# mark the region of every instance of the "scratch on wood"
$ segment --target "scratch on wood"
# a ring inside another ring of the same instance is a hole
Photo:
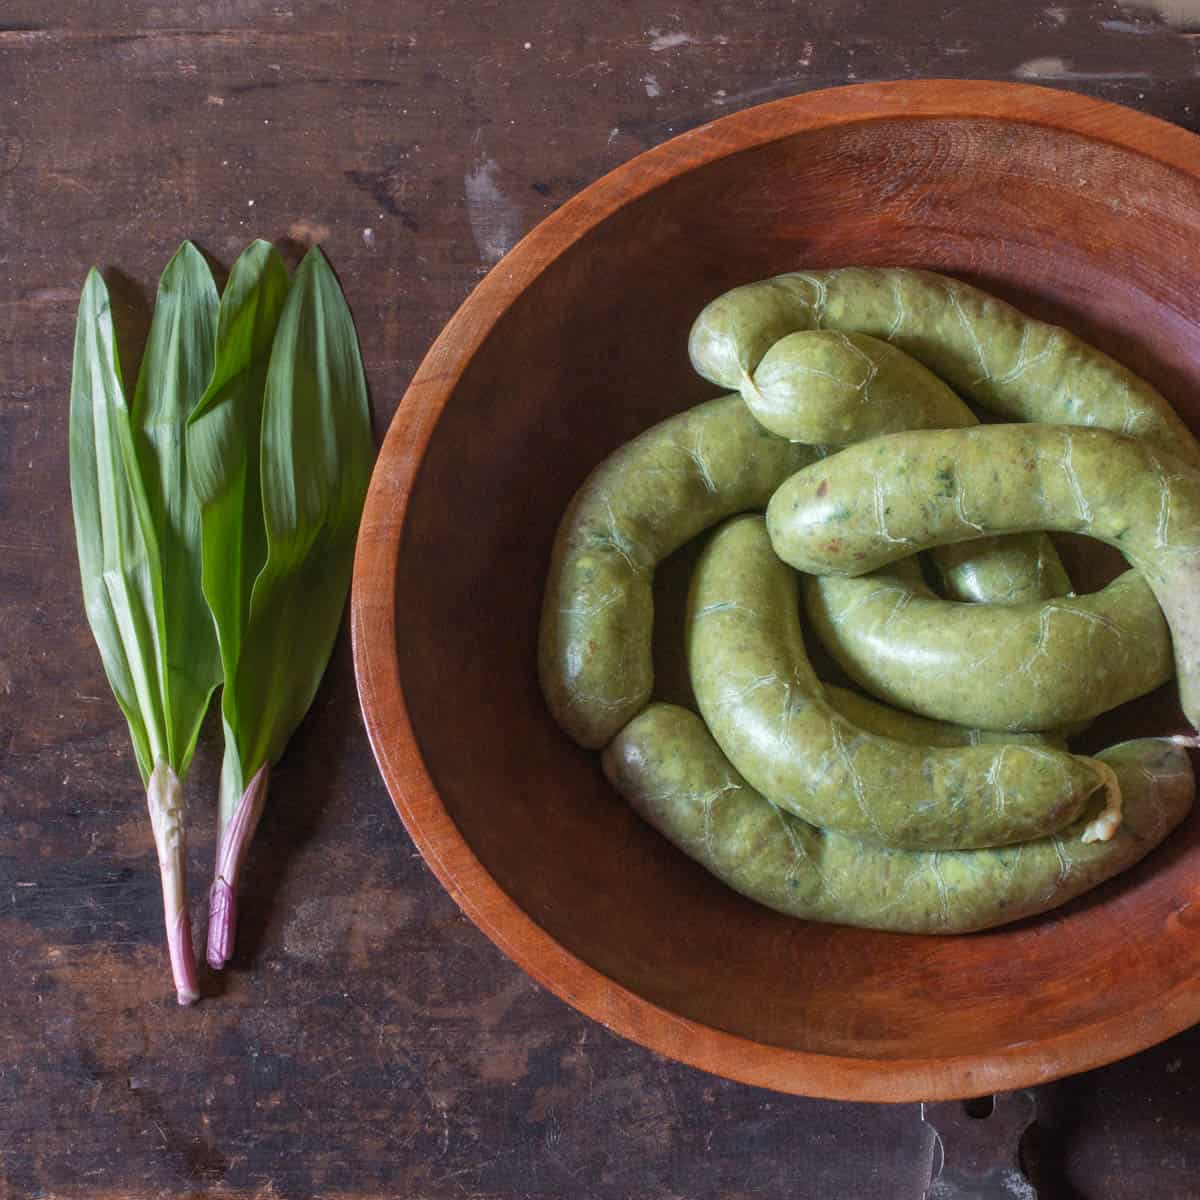
[[[1046,56],[1025,61],[1014,69],[1013,74],[1019,78],[1038,79],[1064,79],[1093,81],[1108,80],[1140,80],[1153,78],[1147,71],[1075,71],[1070,62],[1058,56]]]
[[[656,29],[650,29],[649,33],[652,39],[648,45],[651,52],[663,52],[693,43],[697,40],[690,34],[682,31],[663,33]]]
[[[1200,0],[1140,0],[1130,7],[1147,9],[1157,14],[1166,23],[1172,27],[1195,30],[1200,28]]]
[[[465,174],[464,181],[468,218],[474,239],[482,257],[489,264],[499,261],[519,238],[521,227],[520,212],[515,204],[508,199],[498,185],[496,179],[498,164],[491,157],[483,157]]]

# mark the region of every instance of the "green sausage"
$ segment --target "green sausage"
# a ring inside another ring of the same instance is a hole
[[[737,774],[697,715],[675,706],[653,704],[619,734],[602,756],[605,774],[633,808],[676,846],[737,892],[772,909],[797,918],[907,933],[950,934],[982,930],[1056,908],[1140,860],[1183,820],[1193,801],[1194,781],[1186,752],[1160,739],[1132,740],[1101,754],[1117,775],[1125,800],[1125,822],[1110,841],[1088,844],[1081,837],[1088,813],[1058,835],[999,849],[926,852],[888,848],[822,830],[779,810],[755,791]]]
[[[805,607],[816,634],[849,676],[873,696],[932,718],[998,730],[1036,730],[1087,720],[1161,685],[1174,674],[1170,636],[1155,596],[1139,572],[1129,571],[1095,594],[1008,606],[951,603],[936,597],[911,570],[895,570],[914,561],[906,558],[890,569],[855,578],[805,576],[803,584]]]
[[[698,708],[688,672],[684,642],[687,594],[696,561],[706,538],[702,535],[664,560],[656,571],[653,586],[654,628],[653,632],[654,700],[694,709]],[[852,722],[873,733],[925,746],[957,746],[993,742],[1019,742],[1065,749],[1068,730],[1033,733],[994,732],[967,728],[956,724],[929,720],[879,703],[851,689],[824,682],[825,697],[832,708]]]
[[[1039,533],[980,539],[933,548],[928,555],[943,597],[965,602],[1015,605],[1067,595],[1073,590],[1070,578],[1049,536]]]
[[[540,627],[539,674],[543,693],[558,724],[583,747],[600,748],[649,701],[652,691],[653,573],[659,562],[689,539],[725,517],[749,509],[761,509],[779,483],[815,457],[813,449],[776,438],[754,420],[738,396],[726,396],[700,405],[660,423],[615,451],[591,473],[574,496],[559,525],[551,559]]]
[[[978,424],[978,419],[945,383],[905,352],[888,343],[864,334],[815,330],[788,334],[769,348],[755,370],[743,378],[740,393],[757,420],[779,436],[810,444],[847,445],[878,435],[918,428],[955,428]],[[954,600],[1011,604],[1046,599],[1070,592],[1070,582],[1054,548],[1045,534],[1030,534],[1004,539],[985,539],[967,547],[949,547],[934,549],[944,592]]]
[[[917,428],[955,428],[978,424],[976,416],[943,381],[905,352],[888,343],[863,334],[813,330],[790,334],[771,345],[755,369],[741,381],[740,392],[757,420],[780,437],[811,444],[845,445],[882,434]]]
[[[690,358],[700,375],[727,388],[739,388],[775,342],[797,330],[820,329],[869,334],[902,348],[969,401],[1012,420],[1093,426],[1137,436],[1200,467],[1200,448],[1187,428],[1158,391],[1118,363],[1062,328],[1029,318],[1013,307],[955,279],[927,272],[903,269],[853,268],[831,271],[786,274],[733,289],[711,302],[694,322],[689,339]]]
[[[834,712],[867,732],[914,745],[928,747],[948,747],[987,744],[1020,744],[1048,746],[1066,750],[1066,740],[1062,731],[1014,732],[969,728],[955,723],[923,718],[877,702],[852,690],[824,682],[824,700]]]
[[[1160,605],[1171,633],[1182,707],[1194,727],[1200,717],[1200,473],[1143,440],[1096,429],[1022,424],[894,434],[850,447],[789,479],[772,497],[766,517],[771,541],[780,558],[807,573],[860,575],[928,546],[991,534],[1044,529],[1087,534],[1115,546],[1145,578]],[[1075,670],[1077,665],[1065,662],[1058,669]]]
[[[941,748],[915,746],[871,734],[838,715],[829,704],[806,656],[798,615],[798,579],[772,552],[762,517],[749,515],[726,522],[713,536],[697,564],[690,593],[686,643],[691,680],[700,711],[721,748],[751,785],[778,805],[821,827],[911,849],[959,849],[1012,843],[1054,832],[1078,818],[1092,796],[1108,788],[1105,823],[1088,832],[1103,838],[1119,819],[1119,796],[1110,769],[1094,760],[1036,746],[1007,744]]]

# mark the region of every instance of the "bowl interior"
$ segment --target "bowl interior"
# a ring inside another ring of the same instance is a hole
[[[483,866],[530,917],[576,956],[628,989],[679,1016],[768,1045],[832,1055],[889,1060],[988,1054],[1129,1013],[1132,1021],[1197,970],[1197,821],[1191,821],[1143,866],[1063,911],[992,933],[946,939],[884,934],[792,921],[745,901],[706,875],[639,821],[606,785],[596,755],[579,750],[550,722],[537,687],[534,655],[542,587],[555,526],[574,489],[605,454],[652,423],[715,393],[688,366],[685,337],[701,305],[730,286],[785,270],[855,264],[913,265],[956,274],[1078,332],[1160,386],[1194,428],[1200,420],[1200,195],[1191,177],[1079,134],[991,119],[889,119],[800,133],[696,168],[634,201],[577,241],[520,295],[470,362],[434,429],[412,493],[401,545],[396,609],[401,677],[419,749],[444,805]],[[1169,688],[1101,721],[1094,743],[1183,728]],[[659,647],[664,692],[678,689],[671,620],[686,580],[686,555],[660,573]]]

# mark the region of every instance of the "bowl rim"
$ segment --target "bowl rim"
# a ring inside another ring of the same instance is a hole
[[[463,372],[498,320],[527,286],[573,244],[621,208],[684,173],[730,155],[809,131],[887,119],[944,117],[990,119],[1047,127],[1097,139],[1200,180],[1200,138],[1178,126],[1110,102],[1040,86],[976,80],[925,79],[860,84],[802,93],[722,116],[641,153],[582,190],[534,227],[477,285],[437,337],[414,376],[384,437],[368,493],[356,548],[351,604],[353,656],[361,708],[373,753],[397,811],[430,868],[461,909],[499,949],[545,988],[608,1029],[662,1055],[745,1084],[812,1097],[843,1100],[896,1102],[970,1097],[1032,1085],[1104,1065],[1154,1045],[1200,1021],[1200,980],[1185,980],[1135,1010],[1038,1040],[977,1054],[938,1058],[879,1059],[822,1054],[758,1042],[682,1017],[624,987],[567,950],[520,908],[481,864],[449,814],[425,766],[408,714],[398,655],[395,603],[397,569],[408,500],[434,426]]]

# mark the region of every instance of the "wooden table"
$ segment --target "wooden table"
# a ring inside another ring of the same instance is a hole
[[[460,915],[413,850],[378,777],[362,730],[346,644],[280,768],[248,870],[238,961],[195,1009],[176,1008],[166,970],[153,849],[124,725],[110,696],[81,609],[67,486],[66,413],[75,304],[88,265],[106,267],[127,319],[126,368],[136,362],[157,272],[186,235],[227,265],[252,236],[327,247],[356,314],[381,432],[427,345],[472,286],[526,229],[598,175],[672,133],[762,100],[848,81],[926,75],[1033,79],[1110,98],[1195,128],[1200,107],[1196,37],[1181,22],[1190,0],[1135,7],[1101,2],[970,4],[748,0],[742,4],[632,4],[274,0],[9,1],[0,8],[0,692],[0,1196],[479,1197],[803,1197],[918,1198],[932,1152],[916,1106],[880,1107],[801,1100],[728,1084],[621,1042],[533,985]],[[1173,1199],[1200,1195],[1200,1028],[1124,1063],[1039,1090],[1045,1197]],[[191,871],[197,918],[210,867],[221,734],[210,719],[191,775]]]

